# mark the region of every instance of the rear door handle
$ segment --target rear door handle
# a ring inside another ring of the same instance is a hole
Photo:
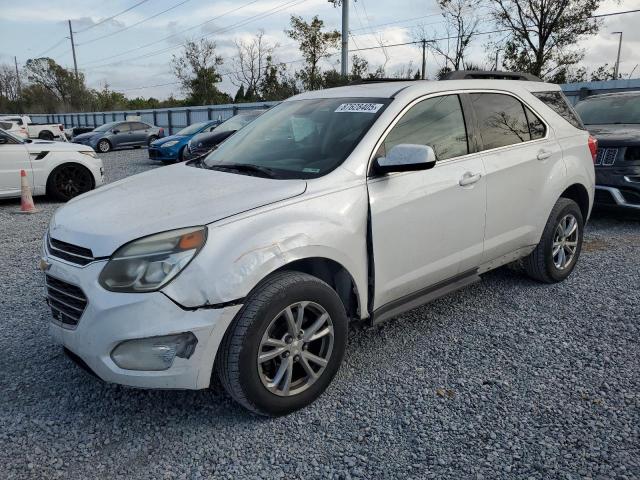
[[[540,150],[537,155],[537,159],[542,161],[547,159],[552,156],[552,152],[544,150]]]
[[[461,179],[459,181],[459,185],[462,186],[466,186],[471,185],[479,181],[482,175],[481,173],[476,173],[474,174],[470,172],[465,172]]]

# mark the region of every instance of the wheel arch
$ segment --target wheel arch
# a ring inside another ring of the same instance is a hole
[[[586,188],[582,184],[578,183],[574,183],[568,187],[561,193],[560,198],[567,198],[575,201],[578,205],[581,211],[583,218],[583,220],[586,224],[589,214],[590,204],[590,200],[588,192]]]
[[[336,261],[325,257],[308,257],[295,260],[286,264],[269,273],[266,278],[275,273],[283,271],[296,271],[309,274],[327,283],[339,296],[345,308],[348,318],[360,318],[360,300],[357,285],[351,274],[343,265]]]

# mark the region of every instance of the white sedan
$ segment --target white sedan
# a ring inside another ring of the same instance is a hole
[[[47,194],[59,200],[65,201],[95,188],[103,183],[104,170],[102,162],[90,147],[76,144],[39,140],[23,139],[0,129],[0,198],[20,197],[21,191],[20,171],[25,169],[34,196]]]

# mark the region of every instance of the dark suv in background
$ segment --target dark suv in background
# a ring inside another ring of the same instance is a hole
[[[596,180],[596,191],[595,202],[602,206],[621,207],[640,210],[640,92],[617,93],[596,95],[579,102],[575,108],[589,132],[598,140],[598,150],[595,162]]]

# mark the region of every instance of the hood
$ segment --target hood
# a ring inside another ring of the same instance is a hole
[[[227,217],[302,194],[306,189],[306,182],[302,180],[277,180],[197,168],[184,164],[179,164],[145,172],[102,187],[75,198],[56,211],[50,225],[51,236],[56,239],[91,249],[96,257],[110,256],[117,248],[128,242],[141,237],[173,229],[209,224]]]
[[[163,137],[160,139],[156,140],[151,144],[154,146],[160,146],[165,143],[169,141],[176,140],[180,141],[186,138],[188,138],[188,136],[182,135],[172,135],[170,136]]]
[[[29,143],[24,143],[29,153],[52,152],[65,152],[94,151],[91,147],[84,145],[66,142],[60,142],[40,140],[34,140]]]
[[[640,124],[610,124],[594,125],[585,125],[589,132],[591,134],[597,139],[600,146],[618,146],[620,147],[640,144]]]
[[[74,141],[77,140],[87,140],[97,135],[99,135],[105,132],[90,132],[84,133],[77,135],[73,136]]]
[[[197,134],[190,140],[190,144],[195,148],[199,148],[201,146],[208,147],[217,145],[237,131],[231,130],[217,132],[214,130],[213,132],[209,132]]]

